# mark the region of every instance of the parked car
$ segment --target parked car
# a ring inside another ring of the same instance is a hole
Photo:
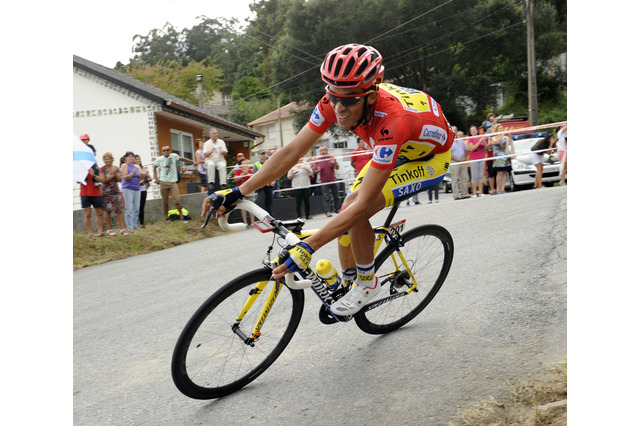
[[[451,174],[450,171],[447,171],[443,179],[440,183],[439,186],[439,190],[448,193],[452,192]]]
[[[510,187],[511,190],[517,190],[532,187],[535,182],[536,168],[531,162],[529,156],[531,152],[531,148],[534,144],[543,139],[542,137],[537,137],[514,140],[513,142],[515,153],[520,155],[513,157],[511,163],[512,169],[507,180],[506,187]],[[557,156],[554,152],[550,155],[545,153],[543,163],[543,172],[542,181],[545,186],[551,186],[556,182],[560,182],[560,164],[557,160]]]

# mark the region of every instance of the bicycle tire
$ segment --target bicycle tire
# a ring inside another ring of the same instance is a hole
[[[291,340],[300,322],[304,305],[304,294],[302,290],[291,290],[284,284],[262,327],[260,338],[255,341],[253,347],[243,341],[239,335],[232,330],[232,326],[249,296],[249,292],[258,282],[268,281],[271,276],[271,269],[263,268],[245,274],[229,282],[213,294],[193,315],[184,328],[174,348],[171,370],[174,383],[183,394],[194,399],[212,399],[221,397],[237,391],[257,378],[276,360]],[[269,281],[252,306],[245,315],[240,328],[246,335],[250,336],[263,308],[274,281]]]
[[[400,264],[400,270],[392,275],[395,267],[390,255],[396,251],[389,245],[375,258],[376,275],[379,279],[383,290],[359,312],[353,316],[357,325],[362,331],[371,334],[383,334],[396,330],[410,321],[424,309],[433,299],[446,279],[453,259],[454,248],[452,236],[445,228],[437,225],[423,225],[412,229],[402,234],[402,240],[404,245],[401,249],[418,283],[416,290],[404,296],[397,297],[388,302],[375,306],[378,301],[395,294],[403,292],[413,284],[404,266]]]

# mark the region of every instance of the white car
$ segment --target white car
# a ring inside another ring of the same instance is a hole
[[[543,137],[538,137],[534,138],[519,139],[513,141],[515,153],[520,154],[512,158],[511,163],[512,167],[507,184],[513,190],[517,190],[533,186],[535,182],[536,168],[531,162],[530,158],[531,148],[534,144],[543,139]],[[555,154],[549,155],[545,153],[543,163],[543,171],[542,182],[547,186],[551,186],[555,182],[560,181],[560,165]]]

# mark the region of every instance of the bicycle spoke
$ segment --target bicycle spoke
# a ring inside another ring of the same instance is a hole
[[[390,245],[382,251],[376,259],[376,275],[383,280],[383,291],[355,316],[356,324],[366,332],[376,334],[389,332],[405,324],[417,315],[431,300],[440,288],[452,261],[452,241],[447,231],[440,227],[427,225],[409,231],[403,235],[404,246],[400,249],[405,260],[403,263],[400,256]],[[404,295],[382,303],[379,302],[397,292],[405,293]],[[417,285],[412,291],[414,284],[411,274],[415,277]]]
[[[262,291],[251,305],[246,305],[249,295],[249,290],[255,287],[258,280],[265,284],[271,271],[258,270],[244,276],[222,288],[207,301],[186,327],[176,346],[172,363],[172,374],[177,387],[189,397],[205,399],[214,398],[233,392],[253,380],[273,362],[286,346],[293,335],[302,314],[304,296],[301,291],[293,292],[285,286],[281,289],[262,326],[261,335],[250,344],[241,337],[242,334],[250,336],[256,324],[263,314],[263,309],[272,291]],[[239,313],[249,307],[238,325],[242,333],[236,333],[233,328]]]

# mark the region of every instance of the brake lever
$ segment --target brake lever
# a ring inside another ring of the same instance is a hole
[[[210,208],[210,209],[201,228],[202,229],[204,229],[208,224],[211,218],[215,211],[213,208]]]

